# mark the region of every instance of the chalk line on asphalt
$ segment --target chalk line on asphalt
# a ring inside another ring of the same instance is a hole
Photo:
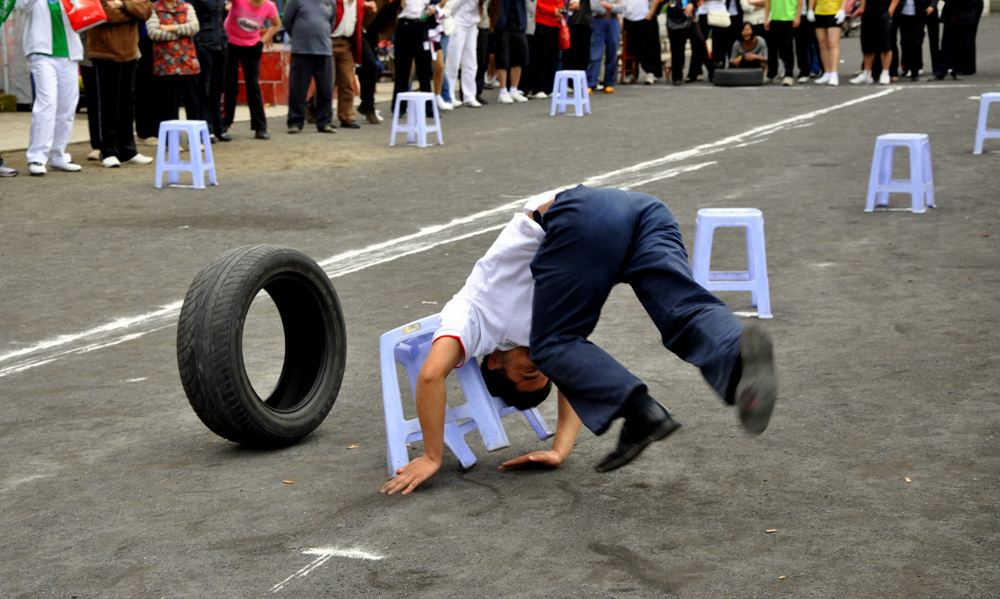
[[[298,577],[304,577],[314,570],[320,567],[332,558],[336,557],[377,561],[384,559],[384,556],[359,549],[340,549],[332,547],[325,547],[321,548],[314,548],[301,552],[306,555],[314,555],[318,557],[309,564],[273,587],[270,592],[277,593],[289,582]]]

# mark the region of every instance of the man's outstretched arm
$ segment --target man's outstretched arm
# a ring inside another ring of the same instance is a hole
[[[447,404],[445,379],[463,357],[463,350],[460,342],[452,337],[442,337],[434,342],[418,376],[416,387],[416,398],[417,410],[423,436],[424,454],[397,471],[397,476],[384,484],[380,491],[390,495],[400,492],[408,494],[438,471],[443,460],[445,412]]]
[[[560,390],[558,396],[558,421],[552,450],[535,452],[510,460],[502,464],[498,469],[504,469],[532,463],[542,464],[557,467],[563,463],[569,456],[582,425],[581,421]]]

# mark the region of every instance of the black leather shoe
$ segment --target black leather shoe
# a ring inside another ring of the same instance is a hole
[[[489,102],[484,99],[481,95],[477,95],[476,98],[477,101],[481,104],[485,105],[489,103]]]
[[[264,130],[260,130],[262,131],[256,131],[255,136],[256,139],[266,140],[270,139],[270,136],[268,132]]]
[[[340,123],[341,128],[350,129],[359,129],[360,125],[355,121],[345,121],[341,120]]]
[[[757,325],[747,325],[741,333],[739,359],[741,363],[741,374],[735,393],[735,401],[741,422],[748,432],[760,435],[767,427],[776,401],[777,385],[774,374],[772,341],[769,334]]]
[[[595,466],[595,470],[599,472],[606,472],[622,466],[636,458],[649,444],[663,439],[678,429],[681,425],[666,408],[657,402],[653,401],[648,409],[639,416],[626,421],[622,429],[616,449]]]
[[[227,133],[223,132],[223,133],[217,135],[218,139],[223,142],[227,142],[232,141],[232,137],[227,134]]]

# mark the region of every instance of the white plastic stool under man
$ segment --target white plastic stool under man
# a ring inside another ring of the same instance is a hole
[[[930,153],[929,138],[927,134],[885,134],[877,137],[870,176],[865,212],[872,212],[876,206],[887,207],[889,202],[889,192],[910,193],[912,201],[912,213],[925,213],[925,207],[934,207],[934,192]],[[892,180],[894,151],[898,146],[907,147],[909,151],[910,179]]]
[[[724,209],[702,209],[697,212],[694,252],[693,257],[693,273],[696,281],[710,291],[719,291],[750,290],[752,303],[758,310],[758,318],[771,318],[762,212],[756,209],[748,208],[726,208]],[[719,227],[744,227],[746,231],[747,259],[748,267],[747,271],[710,271],[710,264],[714,230]]]
[[[410,461],[406,444],[423,439],[418,419],[405,420],[396,366],[397,361],[405,367],[414,399],[417,376],[430,350],[434,332],[439,328],[439,315],[435,314],[383,334],[380,339],[380,353],[387,446],[388,469],[391,477]],[[488,392],[475,359],[469,359],[455,373],[467,402],[459,406],[446,408],[444,440],[446,444],[459,460],[464,469],[476,464],[476,458],[464,439],[465,434],[478,429],[487,450],[491,451],[509,446],[509,441],[500,419],[515,412],[523,414],[540,440],[548,439],[553,433],[536,408],[522,411],[508,405]]]
[[[394,106],[390,145],[394,147],[397,133],[407,133],[407,143],[416,143],[418,147],[427,147],[427,133],[437,132],[438,144],[443,145],[443,140],[439,117],[439,113],[434,94],[429,92],[406,92],[397,94]],[[428,126],[425,109],[428,103],[432,108],[434,124]],[[407,103],[405,123],[399,125],[400,109],[403,102]]]
[[[206,122],[202,120],[167,120],[160,122],[155,172],[156,176],[155,187],[161,189],[163,174],[167,172],[168,184],[174,185],[179,183],[179,171],[190,172],[193,178],[193,186],[198,189],[205,189],[204,174],[208,172],[210,185],[218,185],[210,136]],[[189,161],[180,160],[180,132],[186,133],[190,157]]]
[[[981,102],[975,144],[973,154],[982,154],[984,140],[988,138],[995,138],[1000,139],[1000,129],[987,129],[987,122],[990,105],[995,102],[1000,103],[1000,93],[985,93],[981,95]]]
[[[566,107],[570,105],[574,106],[575,116],[583,116],[584,110],[587,114],[591,114],[589,96],[587,89],[586,72],[577,70],[562,70],[556,72],[554,81],[550,117],[560,113],[566,113]],[[567,86],[571,81],[573,85],[572,98]]]

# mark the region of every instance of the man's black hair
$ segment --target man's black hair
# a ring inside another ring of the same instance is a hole
[[[515,385],[507,376],[505,369],[488,369],[489,356],[485,356],[481,359],[480,366],[481,372],[488,391],[492,395],[501,399],[510,406],[523,410],[534,408],[547,398],[551,390],[552,383],[550,379],[543,388],[533,392],[520,392]]]

